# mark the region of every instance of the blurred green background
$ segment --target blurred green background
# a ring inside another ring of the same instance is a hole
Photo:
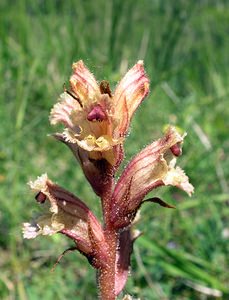
[[[40,212],[26,183],[46,171],[50,178],[85,200],[99,217],[100,213],[100,203],[86,182],[79,167],[68,149],[46,135],[56,130],[50,127],[48,119],[49,112],[61,92],[71,73],[71,63],[82,58],[98,80],[109,79],[113,88],[122,75],[139,59],[143,59],[151,82],[151,94],[136,113],[126,145],[126,161],[144,146],[162,135],[163,127],[168,123],[176,125],[188,132],[181,157],[178,164],[184,168],[195,188],[195,195],[191,198],[182,192],[172,188],[165,188],[155,192],[166,201],[177,206],[176,210],[165,209],[159,206],[147,204],[142,207],[141,221],[137,227],[145,233],[135,244],[132,260],[132,272],[124,292],[143,299],[229,299],[229,179],[229,141],[228,137],[229,123],[229,2],[221,0],[178,1],[144,0],[116,0],[110,1],[102,0],[66,1],[54,0],[26,1],[0,0],[0,84],[1,93],[0,108],[0,252],[0,299],[97,299],[95,273],[83,256],[75,252],[65,256],[54,272],[50,271],[59,254],[73,244],[65,236],[41,237],[31,241],[22,239],[21,224]]]

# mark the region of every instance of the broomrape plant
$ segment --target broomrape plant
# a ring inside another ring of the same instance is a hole
[[[70,79],[70,90],[65,89],[52,109],[50,115],[50,121],[53,125],[61,123],[64,127],[63,132],[54,134],[55,138],[69,147],[82,169],[88,182],[101,201],[103,216],[103,225],[96,217],[86,204],[76,196],[54,183],[44,174],[28,184],[36,193],[36,201],[41,204],[49,202],[48,211],[31,223],[23,223],[23,238],[31,239],[41,235],[52,235],[58,233],[62,233],[74,241],[76,250],[80,251],[97,271],[99,294],[102,300],[114,300],[123,289],[127,280],[130,264],[130,256],[132,252],[133,244],[139,234],[133,230],[133,223],[138,210],[145,201],[155,202],[165,207],[173,207],[157,197],[144,200],[144,198],[149,192],[158,187],[170,185],[178,187],[191,195],[193,191],[193,187],[182,169],[176,166],[176,158],[181,155],[181,148],[185,134],[181,136],[173,126],[169,127],[163,137],[149,145],[137,154],[127,165],[117,181],[115,177],[117,171],[124,158],[124,149],[123,145],[134,112],[149,92],[149,80],[146,75],[142,61],[138,61],[127,73],[117,86],[113,95],[108,81],[103,81],[98,85],[93,75],[87,68],[81,60],[72,65],[73,73]]]

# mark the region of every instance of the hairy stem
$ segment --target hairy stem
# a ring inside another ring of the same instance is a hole
[[[108,254],[107,252],[108,260],[106,266],[99,271],[99,277],[98,277],[100,293],[100,298],[103,300],[114,300],[116,299],[115,292],[115,278],[116,260],[117,238],[117,234],[114,230],[110,229],[106,229],[105,232],[108,248]]]
[[[106,190],[102,198],[103,215],[104,223],[104,231],[106,242],[108,247],[107,252],[107,263],[104,267],[99,270],[98,277],[99,286],[100,294],[100,300],[116,300],[115,291],[115,283],[116,261],[116,257],[118,238],[118,234],[110,222],[111,203],[112,199],[111,198],[113,187],[114,182],[112,177],[109,177],[108,184]]]
[[[102,211],[103,215],[104,225],[105,229],[109,227],[110,227],[110,220],[111,206],[112,198],[111,196],[113,191],[114,185],[113,171],[110,171],[110,175],[109,173],[106,180],[107,181],[105,186],[104,187],[104,192],[102,196],[101,197]]]

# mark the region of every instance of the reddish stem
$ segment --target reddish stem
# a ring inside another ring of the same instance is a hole
[[[108,248],[107,251],[107,262],[106,266],[100,269],[98,275],[99,288],[100,292],[100,296],[101,300],[116,300],[115,289],[115,283],[116,261],[116,254],[117,250],[118,234],[116,230],[115,230],[110,222],[111,201],[111,197],[113,189],[114,182],[112,177],[107,186],[106,191],[103,196],[101,200],[102,200],[103,213],[104,223],[104,232]]]
[[[113,230],[111,229],[107,229],[109,230],[105,230],[105,234],[108,246],[107,256],[108,258],[106,266],[99,271],[99,275],[98,279],[99,283],[100,295],[101,300],[114,300],[116,299],[115,292],[115,278],[116,260],[117,238],[117,233]]]

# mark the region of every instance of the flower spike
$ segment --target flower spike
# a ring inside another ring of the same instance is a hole
[[[148,94],[149,90],[149,81],[144,68],[143,61],[139,60],[126,74],[119,82],[113,93],[107,80],[103,80],[98,84],[94,76],[85,65],[83,60],[73,63],[68,90],[64,85],[64,90],[51,110],[50,121],[52,125],[60,124],[64,127],[62,132],[52,135],[59,141],[66,145],[72,152],[94,192],[101,199],[103,226],[84,202],[74,195],[51,181],[45,173],[29,184],[36,193],[35,199],[39,205],[43,206],[45,213],[30,223],[23,223],[23,237],[31,240],[39,235],[53,235],[59,232],[74,241],[74,246],[64,251],[57,261],[57,264],[65,253],[77,250],[85,256],[97,272],[100,300],[115,300],[124,288],[130,272],[131,255],[133,251],[134,242],[141,233],[133,228],[139,218],[141,205],[146,202],[151,202],[170,209],[176,207],[155,196],[144,198],[148,193],[159,187],[171,185],[185,191],[190,197],[194,189],[184,171],[176,165],[176,160],[182,153],[182,145],[185,135],[179,134],[175,127],[168,127],[164,136],[143,149],[128,163],[117,182],[115,178],[118,168],[124,159],[124,141],[127,135],[133,115],[138,107]],[[133,299],[127,294],[122,300]]]

